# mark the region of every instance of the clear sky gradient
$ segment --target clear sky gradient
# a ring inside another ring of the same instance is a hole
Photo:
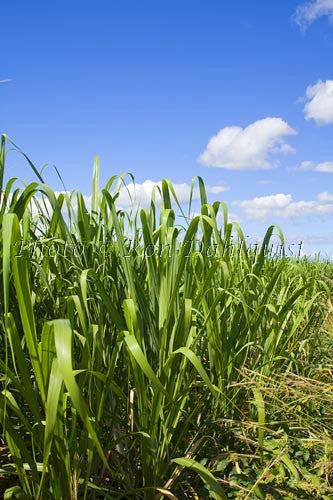
[[[220,0],[116,1],[26,2],[13,0],[2,4],[0,37],[2,50],[0,69],[0,84],[0,132],[8,134],[40,167],[43,163],[57,164],[69,190],[78,189],[89,195],[93,157],[100,154],[103,183],[113,174],[131,170],[139,184],[149,180],[158,181],[166,177],[179,184],[190,183],[193,175],[201,175],[210,187],[229,187],[209,197],[227,201],[231,212],[237,216],[249,234],[259,237],[270,223],[279,223],[291,242],[306,241],[306,251],[333,254],[333,3],[316,0],[304,3],[300,0]],[[10,156],[8,175],[31,180],[33,176],[17,157]],[[55,189],[61,188],[51,167],[45,176]],[[216,143],[209,147],[209,140],[221,131]],[[208,148],[207,161],[197,160]],[[278,122],[269,122],[266,118],[278,118]],[[259,121],[256,126],[241,130]]]

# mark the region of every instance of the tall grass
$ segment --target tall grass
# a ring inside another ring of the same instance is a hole
[[[186,217],[171,183],[166,178],[152,196],[149,209],[124,211],[116,200],[125,178],[113,176],[102,190],[99,185],[99,163],[95,160],[90,208],[81,192],[55,194],[28,158],[38,180],[19,190],[13,178],[3,185],[7,139],[3,135],[0,156],[1,199],[0,206],[2,279],[1,284],[1,377],[0,412],[3,441],[0,470],[6,489],[5,498],[45,499],[110,498],[228,498],[238,494],[248,498],[263,497],[278,486],[267,486],[267,474],[278,469],[287,482],[308,484],[304,471],[292,458],[289,445],[281,436],[281,432],[293,439],[294,427],[300,429],[295,439],[315,439],[327,463],[317,475],[322,496],[330,489],[330,443],[332,394],[328,378],[320,381],[321,393],[309,373],[323,328],[329,291],[318,266],[268,254],[274,230],[284,244],[281,230],[270,226],[260,246],[250,250],[239,225],[228,222],[227,206],[222,202],[208,203],[202,178],[193,179],[190,199],[197,183],[200,192],[201,215]],[[246,483],[237,454],[250,462],[256,475]],[[309,401],[314,391],[317,395],[313,404]]]

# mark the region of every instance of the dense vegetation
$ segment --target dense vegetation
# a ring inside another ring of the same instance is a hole
[[[113,177],[100,191],[98,161],[94,166],[91,209],[81,193],[54,193],[27,157],[27,162],[34,170],[38,181],[17,190],[14,178],[3,185],[7,139],[3,136],[0,155],[1,299],[0,488],[4,498],[59,499],[258,498],[294,499],[333,498],[332,440],[333,414],[332,358],[332,308],[330,300],[333,272],[332,264],[277,256],[268,251],[274,231],[284,243],[282,234],[271,226],[258,248],[249,248],[239,225],[229,223],[224,203],[207,204],[204,184],[199,177],[192,182],[200,189],[201,215],[190,217],[183,213],[171,183],[166,180],[154,192],[149,209],[124,211],[117,204],[117,194],[123,184],[123,177]]]

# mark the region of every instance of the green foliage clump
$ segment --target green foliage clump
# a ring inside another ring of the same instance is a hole
[[[94,166],[91,209],[82,193],[54,193],[27,157],[39,181],[14,191],[15,178],[3,185],[7,139],[3,136],[0,153],[1,325],[0,392],[0,488],[5,498],[60,499],[257,498],[330,498],[333,492],[332,437],[332,365],[329,353],[332,347],[330,295],[333,265],[272,255],[269,248],[275,230],[283,246],[283,233],[271,225],[260,246],[249,248],[239,225],[228,221],[227,206],[222,202],[208,203],[202,178],[193,179],[190,199],[197,181],[201,202],[201,214],[193,217],[185,214],[168,179],[153,193],[149,209],[124,211],[117,202],[125,176],[112,177],[100,191],[98,160]]]

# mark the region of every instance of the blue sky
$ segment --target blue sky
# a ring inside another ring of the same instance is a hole
[[[210,199],[224,199],[249,235],[260,236],[270,223],[279,223],[291,242],[306,241],[306,251],[333,254],[333,0],[315,0],[305,3],[300,0],[240,0],[232,2],[222,0],[142,1],[114,0],[91,2],[35,2],[12,1],[2,5],[0,38],[2,50],[0,80],[11,79],[0,84],[0,133],[6,132],[40,167],[43,163],[57,164],[68,189],[79,189],[89,194],[93,156],[100,155],[103,182],[116,173],[132,171],[143,194],[147,191],[147,180],[158,181],[166,176],[179,185],[190,184],[193,175],[201,175],[211,190]],[[10,156],[8,175],[31,180],[32,176],[17,156]],[[45,176],[55,189],[61,188],[51,167]],[[182,194],[186,186],[179,186]]]

